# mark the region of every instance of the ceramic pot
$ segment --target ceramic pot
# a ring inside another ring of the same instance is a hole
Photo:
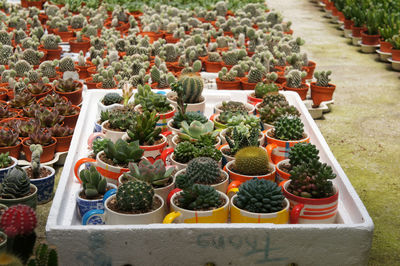
[[[9,171],[16,167],[18,163],[17,159],[11,156],[8,157],[11,158],[12,162],[12,165],[8,167],[4,168],[1,168],[0,171],[0,184],[8,172]]]
[[[186,110],[187,112],[191,111],[198,112],[202,114],[204,114],[205,108],[206,99],[203,95],[202,97],[203,99],[204,100],[198,103],[188,103],[187,106]],[[169,92],[167,95],[167,99],[176,109],[177,105],[176,101],[173,101],[170,97],[175,95],[176,97],[176,93],[174,92]]]
[[[80,217],[82,217],[89,211],[98,209],[99,210],[104,210],[103,198],[99,199],[85,199],[79,196],[82,191],[82,189],[78,194],[76,199],[77,205],[77,210]],[[117,187],[116,185],[112,184],[107,184],[108,187],[112,189],[116,189]]]
[[[48,166],[42,165],[41,164],[41,168],[44,168],[50,171],[49,175],[45,177],[36,179],[30,179],[31,184],[35,185],[37,188],[37,198],[38,204],[43,204],[48,202],[52,199],[53,195],[54,187],[55,176],[55,172],[54,168]],[[22,168],[25,170],[31,167],[29,166],[27,166]]]
[[[30,184],[30,188],[33,193],[27,196],[21,198],[13,199],[6,199],[0,198],[0,204],[7,205],[5,206],[9,207],[20,204],[26,205],[30,207],[35,210],[36,210],[37,202],[37,190],[38,190],[36,186],[32,184]]]
[[[276,172],[277,170],[276,177],[276,183],[279,184],[283,181],[288,180],[290,180],[289,179],[291,175],[288,173],[282,170],[282,165],[285,164],[289,164],[289,159],[287,159],[280,161],[276,166]]]

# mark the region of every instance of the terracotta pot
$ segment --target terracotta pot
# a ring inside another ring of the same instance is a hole
[[[254,90],[256,85],[258,84],[256,83],[250,83],[248,82],[248,78],[246,77],[242,77],[244,78],[241,78],[242,89],[245,90]]]
[[[236,81],[221,81],[217,76],[216,81],[218,91],[219,90],[241,90],[242,88],[241,80],[240,79],[236,77],[235,80]]]
[[[61,47],[57,47],[59,48],[55,50],[47,49],[42,48],[47,52],[47,56],[46,59],[49,60],[53,60],[57,59],[57,60],[61,58],[62,49]]]
[[[204,62],[206,72],[216,73],[220,71],[222,68],[222,63],[220,62],[212,62],[208,61],[208,56],[207,56],[205,61]]]
[[[68,26],[69,30],[70,31],[64,32],[60,32],[57,28],[53,30],[54,34],[59,35],[63,42],[67,42],[72,38],[74,37],[74,34],[70,27],[71,26]]]
[[[391,53],[392,45],[390,42],[382,41],[381,39],[380,44],[380,51],[386,53]]]
[[[346,29],[350,30],[354,24],[355,23],[351,20],[345,19],[344,22],[344,29]]]
[[[300,88],[291,88],[286,86],[286,83],[284,83],[283,86],[284,90],[297,92],[302,100],[306,100],[306,98],[309,87],[306,83],[302,83],[302,87]]]
[[[65,97],[74,105],[79,105],[82,101],[82,95],[83,87],[83,83],[79,81],[75,81],[73,82],[78,83],[80,84],[80,88],[75,91],[71,92],[62,92],[58,91],[56,87],[54,89],[55,93]]]
[[[26,0],[21,0],[21,7],[26,8],[28,7],[28,1]]]
[[[86,65],[84,66],[79,66],[76,61],[75,66],[75,68],[78,69],[79,77],[79,78],[83,80],[91,76],[89,74],[88,72],[88,68],[92,67],[91,63],[86,63]]]
[[[28,9],[30,7],[35,7],[41,10],[43,9],[43,5],[44,1],[27,1],[27,5]]]
[[[101,83],[97,83],[96,88],[97,89],[105,89],[109,90],[113,89],[117,89],[117,87],[111,88],[103,88],[103,84],[100,82]]]
[[[77,121],[80,113],[80,107],[76,106],[72,106],[77,110],[77,114],[68,116],[64,116],[64,121],[63,119],[64,125],[65,126],[69,126],[67,127],[75,128],[76,124]]]
[[[44,13],[39,13],[39,16],[38,17],[41,23],[42,24],[46,24],[47,20],[48,20],[48,16]]]
[[[309,61],[309,62],[308,66],[305,66],[304,65],[303,70],[307,72],[307,74],[305,78],[305,80],[313,79],[313,75],[316,67],[316,63],[313,61]]]
[[[53,92],[53,86],[50,84],[45,84],[45,85],[48,89],[48,90],[42,93],[38,94],[32,94],[36,99],[37,100],[38,100]]]
[[[336,86],[332,84],[328,84],[330,85],[329,87],[325,87],[317,86],[315,81],[310,84],[311,86],[311,97],[313,101],[315,107],[319,106],[321,102],[325,101],[329,101],[332,100],[332,97],[335,90]]]
[[[400,61],[400,49],[396,49],[392,48],[391,50],[392,56],[392,60],[396,61]]]
[[[152,43],[160,38],[162,38],[163,34],[162,33],[148,32],[142,32],[140,33],[139,34],[139,35],[146,36],[148,36],[150,41],[150,43]]]
[[[97,67],[95,66],[91,66],[87,68],[87,71],[90,76],[97,73]]]
[[[1,88],[0,86],[0,100],[2,101],[6,101],[8,96],[7,95],[8,91],[7,88],[3,88],[5,87]]]
[[[380,35],[368,35],[366,31],[362,31],[364,32],[361,32],[362,42],[362,44],[369,45],[378,45],[380,42]]]
[[[71,136],[57,137],[54,138],[57,140],[56,147],[56,152],[64,152],[69,150],[70,143],[72,139],[72,134]]]
[[[284,75],[284,74],[283,70],[282,72],[276,72],[278,75],[278,77],[276,81],[275,82],[276,84],[280,84],[281,85],[285,83],[286,81],[286,79]]]
[[[180,64],[177,62],[172,62],[171,65],[174,70],[174,71],[179,72],[183,70],[185,68],[178,65]]]
[[[14,146],[4,147],[0,147],[0,153],[4,153],[9,152],[9,155],[13,157],[18,159],[20,156],[20,152],[22,145],[20,141],[18,141],[18,144]]]
[[[352,36],[355,37],[361,37],[361,32],[362,32],[364,28],[362,27],[355,27],[354,25],[351,27],[352,31]]]
[[[76,39],[78,38],[70,38],[68,42],[69,42],[70,48],[70,52],[77,53],[78,53],[81,51],[83,51],[85,55],[86,53],[89,49],[91,47],[90,43],[90,39],[82,37],[83,41],[81,42],[77,42]]]
[[[45,146],[42,146],[43,150],[42,157],[41,155],[40,162],[43,163],[50,161],[54,159],[54,155],[56,150],[57,140],[53,137],[52,136],[53,142],[53,143],[49,145]],[[30,138],[24,138],[22,142],[22,150],[25,154],[26,158],[27,161],[31,161],[31,157],[32,153],[30,150],[30,146],[26,144],[26,141]]]

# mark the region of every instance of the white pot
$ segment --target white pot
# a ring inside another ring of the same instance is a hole
[[[108,105],[109,106],[104,105],[100,100],[98,103],[98,106],[99,114],[103,111],[110,110],[118,108],[121,108],[125,106],[122,104],[114,103],[116,104]]]
[[[223,129],[220,133],[221,142],[221,146],[227,144],[226,137],[225,139],[226,133],[229,128],[225,128],[227,129]],[[258,140],[260,144],[260,146],[263,146],[265,141],[265,135],[261,133],[260,134],[260,135],[258,139]]]
[[[178,135],[174,135],[176,136],[173,136],[171,140],[171,144],[170,146],[175,149],[177,145],[179,140],[179,136]],[[213,146],[218,149],[220,147],[221,143],[221,139],[218,135],[216,138],[217,138],[217,143]]]
[[[202,96],[204,100],[199,103],[188,103],[187,106],[186,110],[187,112],[191,111],[198,112],[204,114],[205,110],[206,97]],[[177,102],[170,99],[171,96],[176,96],[176,93],[172,91],[167,94],[167,99],[176,109],[177,105]]]
[[[223,170],[221,170],[224,176],[224,180],[221,182],[217,184],[213,184],[209,186],[216,188],[215,189],[223,193],[227,193],[227,191],[229,183],[229,176],[227,172]],[[186,169],[183,169],[179,171],[175,174],[175,180],[178,175],[186,173]]]
[[[252,105],[248,103],[244,103],[244,104],[248,110],[248,114],[254,114],[255,107]],[[219,113],[223,112],[220,108],[222,105],[222,103],[217,103],[219,104],[215,105],[214,109],[214,113],[217,114],[221,114]]]

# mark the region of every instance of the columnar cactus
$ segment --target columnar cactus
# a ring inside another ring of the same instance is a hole
[[[194,183],[209,185],[218,183],[220,179],[220,169],[217,162],[211,158],[203,157],[197,157],[190,161],[186,169],[186,174],[189,178],[193,179]]]
[[[264,148],[251,146],[250,147],[246,147],[236,152],[234,166],[234,170],[241,174],[246,175],[253,176],[260,175],[264,175],[268,174],[271,170],[269,165],[270,161],[268,154]]]
[[[322,87],[329,87],[329,82],[331,81],[329,77],[332,73],[330,70],[329,71],[325,71],[317,72],[314,73],[314,76],[317,80],[316,85]]]
[[[275,138],[286,141],[290,141],[299,140],[304,138],[304,125],[301,121],[299,117],[289,116],[285,116],[278,119],[275,124],[274,135]]]
[[[287,81],[286,85],[291,88],[301,88],[302,84],[302,77],[303,79],[306,75],[306,72],[303,71],[303,72],[296,69],[292,69],[286,76]]]
[[[198,103],[201,101],[201,97],[204,86],[204,84],[202,78],[198,76],[182,76],[179,80],[179,84],[180,82],[182,86],[184,91],[184,100],[183,98],[184,103]]]
[[[284,198],[281,188],[275,183],[269,180],[255,178],[241,184],[234,203],[238,208],[251,212],[256,213],[272,213],[280,211],[283,209]]]
[[[154,191],[151,185],[141,181],[128,181],[120,186],[117,191],[116,196],[117,205],[118,209],[122,211],[133,212],[147,212],[151,210],[153,205]]]
[[[59,68],[61,72],[71,71],[75,71],[75,66],[74,62],[71,57],[68,56],[63,58],[59,61]]]
[[[25,50],[24,50],[22,58],[28,62],[30,64],[35,66],[40,64],[40,60],[44,55],[44,53],[42,52],[36,51],[33,49],[29,48]]]
[[[41,41],[43,45],[44,49],[53,50],[57,50],[59,46],[58,45],[61,41],[61,40],[60,36],[52,34],[47,34],[49,35],[44,35],[41,40]]]
[[[32,174],[34,178],[39,178],[40,176],[40,159],[42,152],[43,154],[43,149],[41,145],[39,144],[34,144],[30,145],[30,150],[32,153],[31,160],[31,164]]]
[[[21,198],[28,195],[30,192],[30,183],[29,179],[26,174],[25,171],[18,167],[14,167],[10,172],[8,172],[6,176],[3,180],[2,185],[0,189],[0,196],[3,198],[10,199],[14,199]]]

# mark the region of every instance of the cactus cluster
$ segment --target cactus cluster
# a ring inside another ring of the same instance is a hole
[[[299,117],[293,116],[283,116],[278,119],[275,123],[275,127],[273,131],[274,135],[274,137],[280,140],[287,141],[292,141],[299,140],[304,138],[304,125]]]
[[[61,41],[61,40],[60,36],[52,34],[47,34],[49,35],[44,35],[41,40],[41,41],[43,45],[44,49],[51,50],[57,50],[59,46],[58,45]]]
[[[30,194],[30,181],[25,171],[21,169],[21,168],[17,166],[9,171],[3,180],[0,189],[0,196],[5,199],[16,199],[24,197]]]
[[[151,210],[153,206],[154,191],[151,185],[147,184],[146,182],[138,181],[129,181],[119,186],[116,195],[116,200],[118,209],[122,211],[129,212],[138,212],[143,213],[147,212]]]
[[[252,146],[256,146],[256,148],[260,144],[258,140],[260,132],[260,128],[253,128],[248,132],[240,132],[237,127],[233,127],[231,135],[232,135],[232,140],[227,134],[225,137],[230,149],[228,155],[233,156],[240,150],[246,147]]]
[[[253,179],[245,182],[240,185],[239,190],[235,199],[234,204],[239,208],[250,212],[257,213],[273,213],[283,210],[284,198],[281,188],[275,183],[269,180],[254,178]]]
[[[303,164],[309,164],[313,161],[315,160],[319,160],[319,151],[316,147],[316,146],[310,143],[298,143],[291,147],[291,148],[289,152],[289,156],[288,156],[291,167],[294,167]]]
[[[222,153],[217,149],[213,146],[205,146],[199,147],[188,141],[183,141],[179,143],[178,144],[174,151],[174,158],[177,162],[185,164],[186,163],[197,157],[207,157],[211,158],[215,161],[220,161],[222,157]]]
[[[177,205],[182,208],[195,211],[196,210],[209,210],[217,208],[221,206],[223,202],[218,192],[212,187],[205,185],[198,184],[194,184],[194,185],[190,187],[183,190],[178,199]]]
[[[237,76],[238,72],[232,68],[228,73],[228,71],[226,67],[223,67],[218,73],[218,78],[222,81],[235,81]]]
[[[5,30],[0,30],[0,43],[4,45],[8,45],[11,46],[12,44],[13,33],[11,31],[10,33]]]
[[[101,176],[94,166],[91,166],[90,169],[85,169],[80,172],[79,176],[82,182],[83,189],[84,195],[85,193],[86,198],[91,199],[97,198],[100,196],[105,194],[107,186],[107,182],[105,178],[106,177]]]
[[[330,86],[329,83],[331,81],[329,77],[332,73],[331,71],[319,71],[321,72],[316,72],[315,71],[314,76],[317,80],[316,85],[322,87],[328,87]]]
[[[42,75],[49,78],[53,78],[57,76],[56,66],[58,65],[58,60],[53,60],[55,61],[46,61],[42,62],[39,66],[39,70]]]
[[[19,60],[15,63],[10,63],[10,67],[11,67],[15,70],[17,78],[18,77],[24,77],[32,68],[32,67],[26,60],[22,59],[23,60]]]
[[[71,71],[75,71],[75,66],[74,62],[71,57],[68,56],[63,58],[59,61],[59,68],[61,72]]]
[[[220,180],[220,169],[217,162],[211,158],[207,157],[198,157],[193,159],[189,162],[187,166],[185,175],[189,178],[193,180],[193,183],[208,185],[215,184]]]
[[[267,152],[264,148],[251,146],[241,149],[236,152],[235,156],[234,171],[244,175],[254,176],[259,175],[264,175],[268,174],[271,170],[269,165],[270,163],[270,159]]]
[[[296,69],[292,69],[286,76],[286,81],[287,79],[286,85],[287,87],[294,88],[301,88],[302,84],[302,77],[303,79],[306,75],[306,72],[303,71],[303,72]]]

